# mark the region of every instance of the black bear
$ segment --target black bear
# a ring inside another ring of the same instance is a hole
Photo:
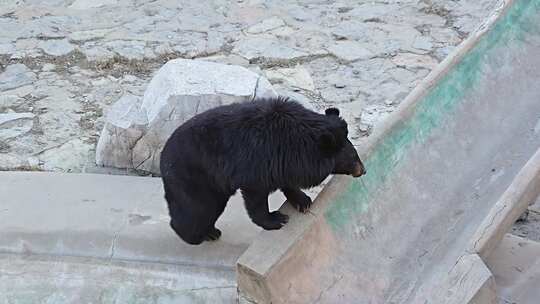
[[[289,202],[301,212],[305,212],[313,201],[299,189],[317,186],[330,174],[345,174],[359,177],[365,173],[364,167],[355,149],[347,137],[348,133],[346,122],[339,116],[339,109],[329,108],[322,114],[311,111],[296,102],[284,97],[278,97],[220,106],[196,115],[176,129],[167,141],[161,153],[160,168],[171,220],[170,225],[177,235],[187,243],[195,245],[207,240],[217,240],[222,232],[215,227],[215,223],[224,210],[230,197],[240,188],[248,214],[255,224],[267,230],[279,229],[288,222],[288,216],[277,211],[269,212],[268,195],[278,189],[282,191]]]

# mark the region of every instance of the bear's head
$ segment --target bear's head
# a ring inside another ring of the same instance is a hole
[[[329,130],[320,135],[320,141],[321,149],[325,155],[334,159],[334,169],[332,170],[332,174],[339,174],[350,175],[354,177],[360,177],[366,173],[365,167],[360,159],[356,150],[347,137],[348,133],[347,123],[340,117],[340,111],[336,108],[329,108],[324,112],[331,123]]]

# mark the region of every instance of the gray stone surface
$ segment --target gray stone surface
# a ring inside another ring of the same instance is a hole
[[[4,72],[0,76],[0,91],[5,91],[17,88],[25,85],[30,84],[35,81],[36,77],[35,73],[22,64],[16,64],[7,66]]]
[[[498,0],[430,1],[407,0],[398,2],[346,1],[327,2],[271,1],[229,1],[215,0],[202,2],[161,0],[143,3],[117,0],[77,1],[53,0],[20,2],[9,0],[0,5],[0,26],[3,35],[0,39],[0,114],[11,110],[18,113],[30,112],[36,115],[33,130],[4,143],[2,152],[11,158],[24,160],[75,139],[88,143],[82,146],[94,155],[98,138],[104,127],[106,109],[123,95],[130,94],[141,97],[153,75],[166,61],[176,58],[206,58],[210,61],[243,66],[267,77],[279,93],[292,95],[319,111],[328,106],[336,106],[353,113],[346,114],[352,132],[361,126],[355,118],[369,105],[387,106],[391,111],[399,104],[403,97],[461,42],[493,9]],[[65,161],[71,172],[83,171],[93,166],[93,155],[88,162],[77,152],[74,159]],[[369,132],[356,132],[354,143],[359,145]],[[385,116],[374,116],[371,128],[376,128]],[[124,75],[136,76],[135,80],[125,82]]]
[[[277,17],[273,17],[264,20],[250,27],[246,30],[247,33],[252,34],[258,34],[272,30],[282,27],[286,25],[284,21],[281,19]]]
[[[299,65],[292,68],[282,68],[270,69],[266,70],[266,75],[270,82],[277,83],[282,83],[293,89],[300,89],[308,91],[312,91],[316,88],[313,80],[309,72],[305,67]]]
[[[357,42],[353,41],[336,41],[335,44],[329,47],[328,51],[334,55],[338,58],[347,61],[353,61],[361,59],[369,59],[375,56],[373,53],[363,45]]]
[[[70,8],[77,9],[82,9],[80,10],[86,9],[102,7],[106,5],[113,5],[117,4],[118,0],[75,0],[70,6]]]
[[[286,61],[304,57],[310,55],[307,51],[292,47],[287,46],[282,44],[277,40],[270,37],[249,37],[242,40],[235,44],[235,47],[232,52],[250,60]]]
[[[137,142],[143,135],[146,130],[147,124],[147,118],[141,110],[141,106],[142,98],[129,94],[131,95],[125,95],[112,105],[109,109],[105,117],[106,122],[96,147],[96,165],[120,168],[133,168],[132,156],[133,152],[133,148]]]
[[[140,41],[129,41],[115,40],[117,41],[112,41],[105,44],[106,48],[122,57],[130,60],[140,60],[144,58],[145,52],[145,43]]]
[[[41,41],[38,45],[38,47],[42,49],[46,54],[54,56],[61,56],[66,55],[75,50],[75,47],[65,39],[59,40],[53,39],[55,40],[49,40]]]
[[[274,89],[265,78],[242,67],[197,60],[178,59],[169,62],[160,69],[151,81],[144,95],[142,102],[135,96],[131,95],[125,96],[115,103],[107,115],[105,125],[96,149],[96,161],[98,165],[113,166],[123,168],[134,168],[159,174],[159,154],[165,142],[173,131],[184,122],[198,113],[217,106],[237,102],[248,102],[257,97],[276,96]]]
[[[33,125],[33,119],[35,115],[31,113],[6,113],[4,114],[0,113],[0,140],[4,141],[24,134],[28,132],[32,129]]]

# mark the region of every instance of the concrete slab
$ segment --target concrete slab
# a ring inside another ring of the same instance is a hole
[[[361,147],[368,174],[360,179],[334,178],[315,202],[312,217],[293,215],[289,224],[283,230],[271,235],[263,231],[238,262],[239,287],[243,295],[264,303],[437,303],[437,293],[453,287],[439,282],[456,283],[449,276],[455,272],[454,278],[468,278],[467,267],[457,267],[462,258],[479,252],[469,243],[476,238],[480,228],[490,228],[484,221],[489,216],[505,227],[524,201],[540,189],[536,156],[530,166],[525,166],[540,146],[540,133],[535,131],[540,119],[540,59],[535,54],[539,54],[540,1],[502,1],[502,7],[404,101],[382,129],[374,131],[366,147]],[[478,266],[478,276],[469,282],[479,290],[473,298],[460,294],[457,298],[466,301],[493,301],[493,292],[483,292],[494,288]],[[498,230],[491,230],[480,248],[489,248],[500,235]],[[502,198],[510,198],[502,217],[495,217],[497,202],[506,203]],[[472,296],[475,290],[466,290]]]
[[[203,303],[234,304],[237,300],[234,271],[228,270],[195,266],[111,261],[101,259],[0,254],[0,304],[29,303],[79,304],[84,303],[117,304],[145,303],[152,304],[182,304]]]
[[[540,297],[540,258],[540,243],[509,234],[508,233],[486,261],[488,266],[494,274],[498,289],[499,303],[538,304]]]
[[[222,238],[216,242],[206,242],[199,246],[191,246],[181,241],[168,226],[169,219],[163,195],[161,180],[157,178],[118,176],[91,174],[68,174],[33,172],[0,172],[0,252],[19,254],[37,254],[102,258],[110,260],[125,260],[166,263],[182,265],[210,266],[232,269],[238,258],[247,248],[261,229],[252,223],[245,211],[240,195],[232,197],[217,225],[223,232]],[[277,208],[285,201],[281,194],[272,194],[270,201],[273,208]]]
[[[483,260],[477,254],[470,254],[460,258],[447,276],[442,277],[435,283],[439,286],[433,290],[433,295],[430,303],[445,304],[460,304],[464,303],[475,304],[497,304],[496,286],[494,278],[491,272],[486,266]]]

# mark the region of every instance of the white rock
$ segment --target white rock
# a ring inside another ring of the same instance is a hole
[[[296,48],[289,47],[274,39],[259,37],[253,37],[251,38],[243,39],[236,43],[233,52],[249,60],[259,58],[263,58],[271,60],[289,60],[310,55],[306,52]]]
[[[386,81],[381,83],[377,86],[377,90],[381,93],[377,94],[373,94],[372,98],[378,102],[383,102],[388,105],[400,103],[407,95],[409,93],[409,89],[406,82],[402,84],[395,81]]]
[[[97,87],[104,86],[110,84],[111,80],[110,80],[107,78],[101,77],[103,78],[98,78],[94,80],[92,80],[89,82],[93,85],[91,86]]]
[[[364,3],[356,6],[350,11],[346,14],[353,16],[353,20],[359,20],[363,21],[370,20],[383,19],[387,16],[391,14],[393,10],[398,10],[399,4],[377,3],[369,1],[368,3]]]
[[[281,19],[277,17],[273,17],[266,19],[248,28],[246,32],[252,34],[256,34],[265,32],[282,27],[286,25],[284,21]]]
[[[78,31],[74,32],[70,34],[69,35],[69,39],[73,41],[81,41],[92,40],[100,38],[102,38],[112,30],[108,29],[94,29],[96,30]]]
[[[16,50],[15,46],[13,44],[9,43],[1,43],[0,46],[0,55],[5,55],[14,53]]]
[[[24,134],[28,132],[32,129],[33,125],[33,119],[35,115],[31,113],[0,113],[0,140],[5,140],[17,137]]]
[[[135,82],[139,80],[140,79],[133,75],[128,75],[130,74],[126,75],[125,75],[122,80],[123,83],[130,83]]]
[[[366,48],[361,44],[355,41],[336,41],[335,44],[328,48],[328,51],[337,57],[343,60],[350,61],[369,59],[375,55],[371,51]]]
[[[149,84],[140,107],[137,99],[133,97],[123,97],[113,106],[106,116],[106,124],[103,130],[96,149],[96,162],[100,165],[135,168],[159,174],[159,158],[160,152],[165,142],[175,129],[184,122],[195,115],[209,109],[226,104],[251,101],[255,97],[266,97],[277,96],[275,91],[266,79],[242,67],[195,60],[176,59],[168,62],[158,71]]]
[[[53,56],[61,56],[66,55],[73,51],[75,48],[73,44],[69,43],[67,39],[63,39],[59,40],[55,39],[53,40],[47,40],[41,41],[38,45],[39,49],[40,48],[46,53]]]
[[[429,51],[433,48],[433,44],[430,38],[425,36],[420,36],[416,38],[415,41],[412,46],[417,49]]]
[[[452,29],[448,28],[441,28],[435,27],[431,29],[430,30],[430,34],[433,38],[436,41],[444,43],[451,45],[455,45],[460,44],[461,40],[458,33]]]
[[[117,40],[106,43],[106,47],[115,52],[122,57],[130,60],[134,59],[135,60],[140,60],[144,58],[145,50],[145,42],[139,41],[129,41]]]
[[[114,57],[114,53],[110,51],[103,47],[99,46],[85,45],[81,50],[85,55],[86,56],[88,61],[93,62],[103,62],[111,59]]]
[[[114,104],[110,107],[106,113],[105,117],[107,122],[117,127],[125,129],[130,128],[137,125],[146,125],[147,123],[146,117],[141,110],[141,97],[129,94],[125,94]]]
[[[56,69],[56,65],[55,64],[45,63],[42,68],[43,73],[44,72],[48,72],[53,71]]]
[[[105,115],[105,124],[96,147],[96,165],[123,168],[133,168],[132,157],[132,150],[137,141],[141,138],[145,130],[147,122],[146,117],[140,108],[142,100],[140,97],[129,94],[126,94],[110,107]]]
[[[286,84],[292,88],[298,88],[311,91],[315,90],[314,82],[308,70],[302,66],[297,66],[294,68],[285,68],[273,69],[266,71],[266,75],[270,82],[281,82]]]
[[[10,107],[22,99],[16,95],[0,95],[0,109]]]
[[[8,153],[0,153],[0,170],[12,170],[26,168],[30,167],[28,161],[24,158],[17,155],[12,154]]]
[[[81,172],[90,157],[93,146],[92,144],[83,142],[80,138],[75,138],[55,148],[46,150],[37,156],[39,160],[41,169],[48,171]]]
[[[437,60],[436,60],[429,56],[425,55],[419,55],[408,53],[401,53],[392,58],[392,62],[398,66],[401,67],[416,69],[417,68],[432,69],[438,64]]]
[[[369,32],[370,28],[369,24],[365,23],[360,20],[348,20],[341,22],[334,27],[330,28],[332,35],[338,38],[346,38],[350,40],[363,41],[367,41],[373,33]]]
[[[7,67],[4,72],[0,74],[0,91],[6,91],[4,90],[14,89],[25,85],[33,83],[36,79],[36,75],[29,69],[25,65],[21,64],[15,64]]]
[[[0,126],[1,126],[9,122],[10,122],[21,119],[33,119],[35,115],[31,113],[18,113],[12,112],[10,113],[0,113]]]
[[[381,105],[371,105],[364,108],[361,115],[361,124],[367,125],[368,126],[372,126],[386,117],[394,110],[392,109],[394,108]]]
[[[214,55],[212,56],[196,59],[199,60],[207,61],[226,64],[230,65],[247,66],[249,65],[249,61],[242,57],[237,55]]]
[[[160,55],[165,55],[174,52],[174,51],[170,44],[166,42],[167,43],[160,44],[155,47],[154,52],[155,54]]]
[[[283,26],[285,27],[279,27],[268,32],[277,37],[287,37],[284,39],[288,39],[289,36],[293,35],[296,31],[294,28],[287,26]]]
[[[81,10],[92,8],[96,8],[101,7],[107,5],[113,5],[117,4],[117,0],[77,0],[68,7],[71,8]]]

